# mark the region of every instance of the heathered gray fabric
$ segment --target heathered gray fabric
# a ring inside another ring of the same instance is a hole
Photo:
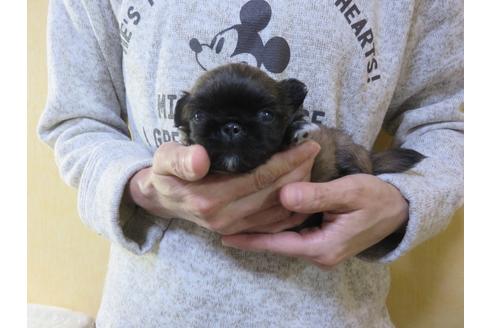
[[[111,241],[111,254],[102,303],[97,320],[98,327],[392,327],[385,304],[389,286],[389,273],[387,264],[446,227],[452,213],[463,203],[463,116],[460,110],[463,102],[463,30],[462,3],[458,1],[386,1],[344,0],[311,1],[243,0],[217,1],[100,1],[54,0],[50,2],[48,39],[49,59],[49,94],[46,109],[39,124],[39,136],[54,149],[57,163],[64,181],[78,189],[79,215],[87,225]],[[399,189],[410,203],[410,217],[403,240],[397,245],[385,243],[326,272],[299,260],[270,254],[249,253],[222,247],[219,236],[184,220],[165,220],[148,215],[141,209],[120,207],[124,186],[134,173],[152,164],[152,156],[159,144],[177,137],[172,121],[172,112],[177,98],[207,68],[234,61],[246,61],[259,66],[276,79],[294,77],[305,82],[310,90],[305,104],[314,121],[344,129],[359,143],[370,149],[382,127],[395,134],[396,145],[416,149],[428,157],[410,172],[379,176]],[[212,49],[205,47],[220,32]]]

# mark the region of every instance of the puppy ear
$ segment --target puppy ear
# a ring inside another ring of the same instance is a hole
[[[287,99],[289,104],[295,107],[295,109],[299,109],[302,105],[306,96],[308,91],[306,85],[302,82],[296,79],[286,79],[279,82],[279,86],[283,95]]]
[[[174,118],[174,123],[175,127],[181,127],[185,124],[184,117],[183,109],[186,104],[188,103],[190,96],[191,95],[187,92],[183,92],[183,93],[182,97],[178,100],[175,107]]]

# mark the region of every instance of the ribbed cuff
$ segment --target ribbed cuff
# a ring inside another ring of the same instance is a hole
[[[79,213],[84,223],[113,242],[121,245],[136,254],[143,254],[150,251],[157,242],[163,237],[163,225],[155,222],[148,217],[140,214],[136,206],[129,206],[122,203],[122,199],[125,187],[132,176],[140,170],[152,165],[152,156],[151,152],[139,144],[129,141],[114,140],[106,142],[95,149],[89,159],[81,178],[78,195],[78,205]]]
[[[435,210],[440,206],[434,202],[445,198],[436,195],[437,189],[427,182],[423,176],[412,171],[407,173],[387,174],[377,176],[384,181],[391,184],[396,187],[408,202],[409,206],[409,217],[405,227],[392,234],[380,242],[361,253],[357,256],[364,260],[385,263],[393,262],[417,245],[431,237],[444,228],[448,224],[443,224],[442,215],[442,211]]]

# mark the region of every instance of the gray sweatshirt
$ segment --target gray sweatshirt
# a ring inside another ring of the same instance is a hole
[[[387,264],[445,228],[452,214],[463,203],[463,10],[461,1],[380,1],[358,0],[296,1],[262,0],[198,1],[119,0],[103,1],[81,0],[51,0],[49,10],[48,44],[49,92],[46,108],[39,124],[39,137],[52,147],[63,179],[78,190],[78,209],[83,222],[112,243],[103,297],[97,320],[99,327],[392,327],[385,303],[390,283]],[[380,175],[381,179],[397,187],[409,203],[409,221],[402,237],[386,241],[328,271],[323,271],[301,260],[270,254],[248,252],[222,247],[219,235],[182,219],[164,219],[150,215],[140,208],[126,208],[121,201],[124,187],[132,175],[151,164],[154,152],[161,143],[177,140],[178,134],[173,125],[173,109],[182,91],[187,90],[204,71],[228,62],[246,62],[261,68],[276,79],[296,78],[306,83],[309,91],[305,104],[310,120],[347,131],[356,142],[370,149],[382,127],[394,135],[395,145],[415,149],[428,157],[407,173]]]

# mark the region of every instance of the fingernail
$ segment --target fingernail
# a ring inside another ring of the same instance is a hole
[[[321,148],[319,144],[315,142],[308,142],[307,145],[308,145],[308,149],[307,152],[311,155],[317,155]]]
[[[193,165],[193,152],[191,151],[190,150],[186,156],[186,157],[184,165],[185,172],[187,176],[191,178],[194,176]]]
[[[285,192],[285,201],[292,207],[296,208],[301,204],[302,200],[302,193],[298,190],[294,188],[287,188],[287,190]]]

